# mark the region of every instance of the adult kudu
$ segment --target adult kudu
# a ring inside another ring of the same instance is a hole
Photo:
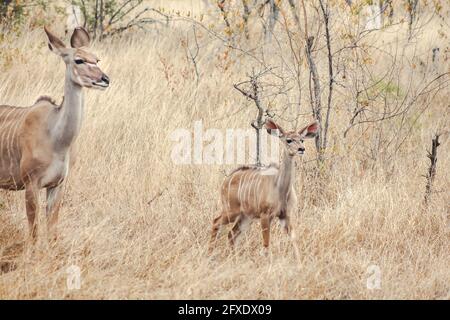
[[[63,59],[66,66],[64,92],[64,99],[61,105],[56,105],[50,97],[42,96],[30,107],[19,107],[0,105],[0,188],[10,190],[25,190],[26,210],[31,240],[35,240],[37,236],[37,216],[39,204],[38,197],[40,189],[46,188],[47,209],[46,207],[48,233],[51,238],[56,239],[56,226],[62,197],[64,181],[68,174],[69,166],[74,156],[73,145],[80,131],[83,115],[84,102],[82,88],[106,89],[109,85],[109,78],[97,67],[98,60],[96,56],[88,51],[90,40],[88,32],[82,28],[76,28],[71,37],[71,47],[66,47],[64,43],[44,26],[49,42],[49,48]]]

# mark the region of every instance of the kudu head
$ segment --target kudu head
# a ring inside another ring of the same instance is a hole
[[[46,27],[43,27],[46,33],[49,41],[48,45],[50,50],[62,57],[68,69],[71,81],[82,87],[99,89],[103,90],[107,88],[110,82],[109,78],[98,66],[99,59],[92,53],[87,50],[90,43],[90,37],[87,31],[83,28],[79,27],[74,30],[70,40],[71,46],[70,48],[66,47],[64,43]]]
[[[303,155],[305,151],[304,143],[304,139],[308,139],[313,138],[316,136],[318,129],[318,124],[316,120],[299,131],[291,131],[287,132],[274,122],[270,119],[265,121],[265,126],[269,134],[279,137],[283,143],[289,156]]]

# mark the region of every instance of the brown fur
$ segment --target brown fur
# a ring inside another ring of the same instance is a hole
[[[294,168],[293,157],[297,154],[303,154],[304,148],[302,139],[314,137],[318,128],[317,123],[313,123],[298,132],[287,132],[270,120],[265,126],[269,131],[277,129],[277,134],[285,146],[285,151],[281,166],[271,165],[266,167],[242,166],[234,170],[225,179],[222,185],[221,194],[222,209],[219,216],[214,219],[210,242],[210,252],[212,249],[220,227],[230,223],[235,223],[228,235],[229,241],[232,246],[248,224],[255,219],[259,219],[261,223],[263,239],[263,244],[266,249],[269,245],[269,233],[271,220],[275,217],[279,218],[285,230],[289,235],[290,229],[289,213],[295,208],[297,202],[293,185]]]
[[[0,106],[0,188],[11,190],[25,190],[26,208],[31,238],[36,240],[37,230],[36,219],[39,203],[38,197],[40,189],[45,188],[47,192],[47,222],[49,234],[56,239],[56,225],[62,197],[63,184],[70,166],[75,161],[74,144],[79,131],[82,117],[83,105],[82,87],[97,87],[106,88],[110,81],[97,66],[97,57],[83,49],[75,48],[66,48],[63,42],[45,28],[49,41],[49,48],[62,57],[67,66],[65,84],[65,97],[71,98],[58,106],[50,96],[40,96],[33,106],[24,108],[8,106]],[[89,37],[86,31],[82,29],[76,29],[70,42],[80,45],[89,45]],[[76,55],[82,55],[84,59],[90,63],[75,64]]]
[[[39,172],[38,159],[42,158],[40,162],[46,162],[41,155],[49,154],[48,144],[42,142],[49,140],[42,125],[43,119],[47,118],[50,112],[54,109],[54,105],[46,99],[38,99],[32,107],[25,108],[6,106],[0,106],[0,188],[12,190],[23,190],[28,177],[35,175]],[[33,150],[40,150],[33,154]],[[26,160],[30,158],[30,163]]]

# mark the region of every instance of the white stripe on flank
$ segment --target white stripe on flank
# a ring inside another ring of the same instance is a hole
[[[255,171],[251,172],[250,172],[247,184],[246,185],[246,191],[244,195],[246,206],[246,210],[247,212],[251,209],[250,204],[250,199],[251,187],[253,179],[255,175]]]
[[[247,210],[247,202],[246,196],[248,189],[248,182],[251,177],[252,172],[250,171],[251,170],[247,171],[243,182],[242,193],[242,202],[243,212],[246,212]]]
[[[231,183],[234,177],[234,173],[231,178],[229,180],[227,194],[228,192],[227,197],[228,201],[227,202],[227,206],[229,212],[231,210],[230,199],[230,193]]]
[[[11,159],[14,155],[10,149],[12,149],[14,148],[14,144],[17,132],[17,130],[20,126],[21,125],[24,118],[25,113],[26,114],[25,110],[27,109],[23,108],[22,110],[17,110],[19,114],[17,118],[15,123],[12,124],[11,129],[12,134],[11,135],[7,140],[10,142],[10,146],[8,149],[8,154]]]
[[[4,107],[3,110],[0,115],[0,119],[1,119],[3,115],[9,108],[8,107]]]
[[[241,192],[242,182],[244,178],[244,176],[246,173],[245,171],[240,177],[239,182],[237,194],[237,198],[239,202],[240,210],[241,212],[242,210]]]
[[[261,184],[263,179],[261,175],[259,175],[258,178],[258,182],[256,186],[256,190],[257,192],[255,196],[256,205],[255,206],[257,210],[258,213],[260,209],[260,196],[262,192],[261,193],[260,187],[261,189]]]
[[[1,132],[0,141],[0,153],[1,153],[4,147],[5,138],[6,138],[7,138],[10,132],[9,131],[11,130],[7,130],[5,126],[3,132]],[[15,109],[13,108],[11,108],[4,118],[4,123],[6,124],[10,115],[13,113],[14,113]],[[4,165],[4,159],[2,156],[1,163],[2,168]],[[6,137],[5,137],[5,133],[7,134]],[[6,142],[7,143],[8,143],[7,139]],[[6,146],[7,148],[7,145]]]
[[[243,184],[243,189],[242,193],[243,201],[243,208],[244,212],[248,211],[248,203],[247,196],[249,185],[250,180],[251,182],[251,178],[253,173],[251,169],[250,169],[246,175]]]
[[[253,199],[255,198],[256,194],[255,190],[255,186],[253,186],[257,183],[259,175],[259,171],[257,170],[255,170],[255,172],[252,178],[252,180],[250,180],[249,186],[248,199],[248,203],[250,208],[251,200],[251,196],[252,190],[254,195]]]
[[[19,127],[19,121],[14,122],[16,123],[12,123],[8,135],[6,139],[7,145],[7,150],[9,162],[9,172],[11,177],[13,177],[13,173],[12,171],[14,159],[13,156],[14,141],[18,127]],[[18,112],[23,112],[20,110],[18,110]]]

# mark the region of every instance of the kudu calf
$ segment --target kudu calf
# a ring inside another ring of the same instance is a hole
[[[220,215],[213,220],[213,224],[209,250],[211,252],[219,230],[221,226],[234,222],[234,225],[228,235],[231,247],[253,219],[259,218],[261,222],[264,248],[268,248],[269,244],[270,225],[272,218],[278,217],[285,231],[289,234],[291,228],[289,218],[290,212],[295,209],[297,200],[293,186],[294,174],[294,156],[304,154],[304,139],[315,137],[318,129],[318,122],[313,122],[299,131],[286,132],[272,120],[267,120],[265,126],[269,133],[280,138],[284,146],[284,154],[280,168],[274,166],[264,167],[241,167],[232,172],[223,183],[221,191],[222,210]]]
[[[51,33],[48,29],[44,28],[48,38],[50,50],[60,56],[66,65],[64,95],[64,102],[59,106],[54,104],[49,97],[40,97],[32,107],[24,107],[0,106],[0,188],[11,190],[25,190],[26,209],[31,238],[36,239],[37,232],[36,217],[39,205],[38,194],[40,189],[46,188],[47,194],[47,222],[49,235],[56,239],[56,226],[62,195],[63,183],[68,174],[69,166],[74,156],[72,146],[80,131],[84,104],[82,87],[90,88],[105,89],[109,86],[109,78],[97,67],[98,58],[87,50],[90,40],[89,34],[83,28],[75,28],[71,38],[71,48],[67,48],[61,40]]]

